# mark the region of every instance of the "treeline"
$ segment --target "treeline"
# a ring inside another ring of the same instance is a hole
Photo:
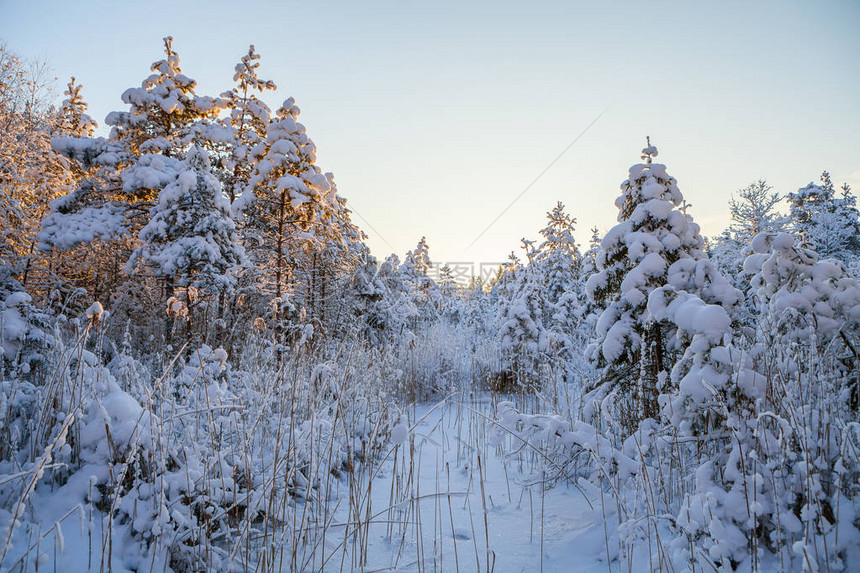
[[[111,337],[125,338],[142,352],[154,354],[186,342],[238,349],[249,331],[265,334],[283,353],[297,343],[323,344],[326,339],[342,339],[355,334],[373,343],[403,333],[404,326],[441,313],[437,285],[426,276],[430,263],[424,239],[402,262],[394,254],[380,265],[369,252],[332,175],[317,166],[315,145],[298,119],[300,111],[291,97],[273,111],[260,97],[277,86],[259,75],[260,57],[252,46],[236,65],[232,89],[217,96],[198,95],[195,81],[183,73],[171,38],[164,38],[164,58],[154,63],[141,85],[121,93],[127,109],[107,114],[110,136],[98,138],[79,84],[72,78],[59,109],[49,105],[45,87],[5,46],[2,51],[4,77],[0,101],[3,129],[3,176],[0,190],[3,207],[2,286],[9,314],[29,318],[5,329],[7,368],[17,361],[34,367],[42,355],[36,349],[48,336],[35,317],[79,314],[95,301],[111,311]]]

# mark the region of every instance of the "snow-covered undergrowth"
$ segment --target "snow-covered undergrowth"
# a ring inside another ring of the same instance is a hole
[[[358,466],[377,457],[399,417],[393,399],[399,382],[370,356],[350,348],[333,349],[329,360],[313,363],[300,353],[279,365],[261,341],[253,341],[232,368],[225,351],[204,347],[180,350],[159,376],[125,352],[109,352],[99,344],[100,326],[92,319],[79,327],[70,344],[53,352],[41,384],[7,380],[0,386],[0,453],[0,501],[4,524],[0,546],[3,569],[29,568],[49,553],[45,539],[60,540],[60,530],[81,518],[87,531],[85,548],[75,547],[71,555],[85,558],[84,566],[109,562],[132,569],[216,569],[271,564],[293,542],[315,538],[311,531],[325,525],[325,484],[338,480],[352,483]]]
[[[543,461],[548,483],[575,483],[599,504],[605,530],[605,559],[620,570],[668,570],[845,571],[848,564],[860,562],[860,535],[857,497],[860,492],[860,425],[843,388],[836,382],[841,366],[834,355],[822,355],[813,344],[773,347],[753,361],[747,353],[731,347],[701,347],[673,369],[677,390],[660,398],[664,419],[672,420],[671,425],[647,418],[631,433],[626,430],[615,392],[586,396],[582,414],[564,408],[561,415],[548,414],[546,405],[536,415],[531,407],[500,402],[497,415],[504,432],[516,437],[512,450],[533,449]],[[642,564],[643,548],[647,548],[647,564]]]
[[[719,432],[687,433],[680,427],[644,420],[630,436],[612,414],[618,411],[614,394],[585,410],[591,417],[522,413],[531,410],[506,402],[499,403],[498,416],[502,434],[516,435],[512,450],[532,449],[543,459],[549,483],[575,483],[598,503],[605,530],[605,555],[613,570],[683,570],[844,571],[847,564],[860,562],[860,536],[857,498],[860,473],[860,427],[854,413],[845,407],[838,388],[830,382],[835,366],[812,349],[801,346],[787,351],[776,349],[765,362],[767,375],[757,379],[762,391],[757,399],[740,398],[744,413],[724,402],[710,412],[712,426],[721,426]],[[736,367],[731,374],[736,380],[750,374]],[[643,548],[647,549],[648,565],[642,563]],[[679,406],[666,401],[665,409]]]

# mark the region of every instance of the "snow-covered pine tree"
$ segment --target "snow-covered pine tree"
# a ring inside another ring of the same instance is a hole
[[[233,140],[225,167],[228,175],[223,185],[231,203],[242,193],[248,181],[252,167],[251,150],[266,137],[267,129],[271,119],[271,109],[256,96],[270,90],[276,90],[274,81],[259,79],[258,72],[260,56],[252,44],[236,66],[233,80],[235,84],[231,91],[225,92],[221,96],[230,112],[227,121],[232,131]]]
[[[720,235],[707,241],[707,251],[709,256],[725,275],[731,277],[739,288],[744,280],[740,271],[743,265],[743,261],[748,253],[749,244],[737,239],[730,230],[725,229]]]
[[[580,266],[580,281],[584,284],[592,274],[598,272],[597,260],[600,251],[600,247],[602,240],[602,236],[598,227],[594,226],[590,229],[591,235],[589,242],[588,249],[582,254],[582,262]]]
[[[399,330],[410,319],[418,316],[418,310],[409,291],[409,286],[403,274],[401,261],[397,255],[392,253],[380,265],[378,276],[386,288],[389,301],[387,305],[388,311],[392,316],[391,323],[397,324]]]
[[[729,201],[731,224],[719,237],[708,242],[708,256],[717,266],[721,273],[731,281],[733,285],[744,293],[744,305],[742,305],[740,320],[744,327],[744,333],[751,339],[755,312],[752,302],[748,277],[742,271],[744,261],[751,251],[751,243],[754,237],[761,233],[774,233],[786,230],[790,221],[788,217],[776,210],[784,198],[763,180],[759,180],[741,189]]]
[[[194,124],[206,119],[215,119],[225,105],[223,101],[206,96],[200,96],[195,93],[197,82],[181,72],[179,55],[173,48],[173,37],[163,38],[165,58],[152,64],[151,69],[154,73],[145,79],[139,88],[129,88],[122,95],[123,102],[129,105],[129,110],[112,112],[105,119],[106,124],[112,126],[111,140],[122,142],[135,157],[147,153],[159,153],[169,157],[182,157],[186,148],[192,143],[191,129]]]
[[[379,277],[379,272],[376,259],[365,249],[352,276],[352,282],[349,294],[356,300],[353,302],[355,323],[363,338],[373,345],[381,345],[386,339],[386,334],[390,334],[391,325],[386,308],[386,300],[387,290],[385,285]]]
[[[538,253],[533,264],[537,265],[544,287],[541,291],[543,326],[540,350],[559,367],[569,361],[576,339],[577,325],[582,321],[582,316],[579,298],[583,290],[579,280],[582,257],[573,234],[575,229],[576,220],[566,213],[563,205],[560,201],[547,215],[547,226],[539,232],[544,239],[538,248]]]
[[[67,278],[74,284],[86,287],[92,295],[107,303],[114,292],[126,279],[122,270],[136,246],[137,234],[149,221],[150,210],[157,200],[159,191],[174,180],[182,168],[181,161],[193,139],[212,127],[223,105],[222,101],[195,94],[196,81],[181,73],[179,55],[174,51],[172,37],[164,38],[165,58],[150,66],[153,73],[142,82],[141,87],[127,89],[121,98],[129,107],[128,111],[115,111],[106,116],[106,124],[113,126],[109,138],[93,138],[82,135],[54,137],[52,147],[73,162],[79,180],[75,189],[52,203],[50,215],[43,220],[39,247],[44,250],[75,251],[72,256],[79,260],[96,261],[93,272]],[[72,273],[78,265],[65,265]]]
[[[489,285],[491,301],[497,309],[496,315],[500,317],[504,315],[506,311],[506,307],[510,302],[517,291],[518,275],[523,269],[521,262],[513,250],[509,255],[507,260],[504,264],[499,266]]]
[[[415,249],[407,253],[401,266],[401,274],[408,285],[413,304],[418,311],[418,319],[425,321],[435,320],[439,313],[438,286],[428,274],[432,266],[429,254],[429,248],[426,238],[422,236]],[[412,329],[417,329],[417,322],[413,320]]]
[[[589,341],[593,338],[597,322],[603,309],[588,296],[586,287],[588,279],[594,274],[598,272],[597,260],[600,252],[600,247],[602,240],[602,235],[597,225],[590,229],[591,235],[588,246],[582,256],[577,282],[579,290],[578,295],[578,301],[581,319],[576,328],[576,337],[581,348],[587,348]],[[580,351],[578,359],[581,368],[586,368],[590,371],[594,369]],[[589,372],[589,378],[593,377],[594,372]]]
[[[786,229],[789,221],[787,217],[778,212],[777,207],[783,201],[783,196],[773,191],[771,186],[764,180],[759,180],[736,192],[738,196],[732,196],[729,202],[731,222],[729,230],[737,240],[747,245],[751,243],[754,237],[761,233],[774,233],[781,232]]]
[[[473,276],[464,292],[465,304],[460,323],[470,329],[475,337],[486,337],[491,326],[494,315],[494,309],[482,278],[478,276]]]
[[[414,250],[407,253],[404,259],[403,266],[404,273],[408,275],[413,275],[416,277],[427,277],[429,271],[432,265],[429,255],[429,248],[425,237],[422,236],[418,244]]]
[[[533,265],[516,268],[507,279],[504,288],[504,298],[500,297],[499,312],[499,339],[502,367],[496,390],[508,391],[538,388],[540,384],[541,342],[543,335],[542,286],[538,269]]]
[[[589,298],[604,309],[597,323],[596,338],[587,351],[588,357],[603,371],[598,384],[606,394],[615,390],[622,395],[627,429],[635,428],[639,420],[656,416],[659,388],[669,371],[675,355],[683,349],[674,346],[672,329],[654,318],[646,309],[648,297],[655,289],[667,284],[669,267],[683,258],[695,262],[705,258],[704,245],[698,226],[686,212],[687,206],[674,178],[667,174],[665,165],[651,163],[658,150],[649,143],[641,156],[647,162],[630,167],[629,176],[621,185],[621,195],[614,201],[619,210],[618,224],[609,231],[602,241],[597,263],[600,270],[589,278],[586,287]]]
[[[352,275],[363,257],[365,235],[352,221],[345,199],[338,194],[332,173],[325,173],[331,188],[312,206],[316,211],[308,234],[314,239],[303,243],[303,248],[298,255],[296,269],[296,291],[300,298],[300,303],[307,309],[309,316],[326,332],[339,326],[340,318],[346,310],[340,297],[335,294],[349,283]]]
[[[314,240],[311,228],[321,211],[327,211],[326,200],[332,190],[332,181],[316,164],[316,149],[304,126],[297,121],[301,111],[290,97],[277,111],[267,128],[266,139],[255,146],[251,152],[256,162],[247,186],[240,197],[233,204],[234,211],[244,211],[246,215],[243,230],[245,247],[253,263],[261,269],[261,291],[277,298],[282,298],[292,292],[296,262],[304,242]]]
[[[244,250],[238,243],[229,204],[223,194],[220,183],[212,173],[208,154],[202,147],[194,145],[189,151],[173,181],[161,190],[157,203],[152,209],[149,223],[139,232],[139,239],[143,244],[135,250],[126,267],[127,272],[133,273],[138,264],[165,281],[169,289],[182,289],[189,304],[193,302],[188,294],[189,289],[195,289],[201,299],[223,292],[230,292],[235,284],[233,270],[245,260]]]
[[[76,78],[72,77],[64,93],[67,97],[61,104],[58,123],[54,130],[54,136],[88,137],[92,137],[99,124],[86,113],[88,105],[81,94],[83,86],[76,83]]]

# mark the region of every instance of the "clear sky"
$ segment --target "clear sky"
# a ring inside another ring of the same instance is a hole
[[[803,2],[524,1],[258,2],[162,2],[0,0],[0,38],[23,57],[47,59],[62,85],[74,74],[83,85],[92,116],[101,123],[109,110],[124,109],[119,95],[148,76],[150,64],[161,57],[161,37],[172,34],[185,73],[199,82],[198,93],[214,95],[231,88],[233,66],[253,42],[262,56],[261,76],[276,81],[280,91],[265,98],[273,108],[292,94],[303,111],[301,119],[317,145],[321,169],[333,172],[378,257],[394,251],[401,255],[426,234],[434,262],[501,262],[524,236],[536,237],[547,211],[560,199],[579,222],[578,238],[584,243],[593,224],[606,231],[615,221],[618,188],[649,134],[707,235],[717,235],[728,222],[728,195],[762,177],[782,193],[792,191],[829,170],[836,182],[849,181],[860,192],[860,6],[856,0]],[[605,109],[605,113],[535,185],[468,250],[477,235]]]

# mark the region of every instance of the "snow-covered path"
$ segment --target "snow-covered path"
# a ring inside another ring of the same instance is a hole
[[[261,544],[231,562],[238,571],[281,571],[528,572],[609,571],[606,565],[607,543],[601,521],[581,492],[566,483],[543,490],[540,459],[527,447],[505,457],[501,452],[515,449],[516,439],[494,430],[493,407],[488,396],[449,399],[433,404],[413,405],[405,410],[386,452],[369,464],[357,463],[352,474],[330,479],[314,491],[315,503],[296,503],[289,512],[290,519]],[[54,497],[39,498],[34,510],[43,523],[57,526],[39,531],[19,530],[13,554],[26,555],[16,569],[31,570],[37,559],[42,570],[63,571],[135,571],[129,560],[139,551],[125,524],[116,523],[110,560],[102,555],[103,516],[84,505],[69,512],[67,506],[50,502],[65,498],[61,489]],[[161,571],[167,565],[162,559],[132,559],[146,570]],[[492,445],[506,441],[505,448]]]
[[[349,502],[349,492],[338,492],[338,509],[327,536],[325,570],[402,571],[606,571],[603,529],[595,526],[594,514],[584,496],[574,488],[563,485],[543,491],[540,473],[530,475],[529,452],[516,457],[503,457],[492,445],[489,401],[450,401],[415,407],[407,414],[409,428],[382,463],[371,484],[369,499]],[[359,526],[347,518],[348,514],[371,516]],[[321,563],[305,563],[309,570],[318,570]],[[350,503],[360,507],[350,512]],[[344,546],[345,533],[350,541]]]

